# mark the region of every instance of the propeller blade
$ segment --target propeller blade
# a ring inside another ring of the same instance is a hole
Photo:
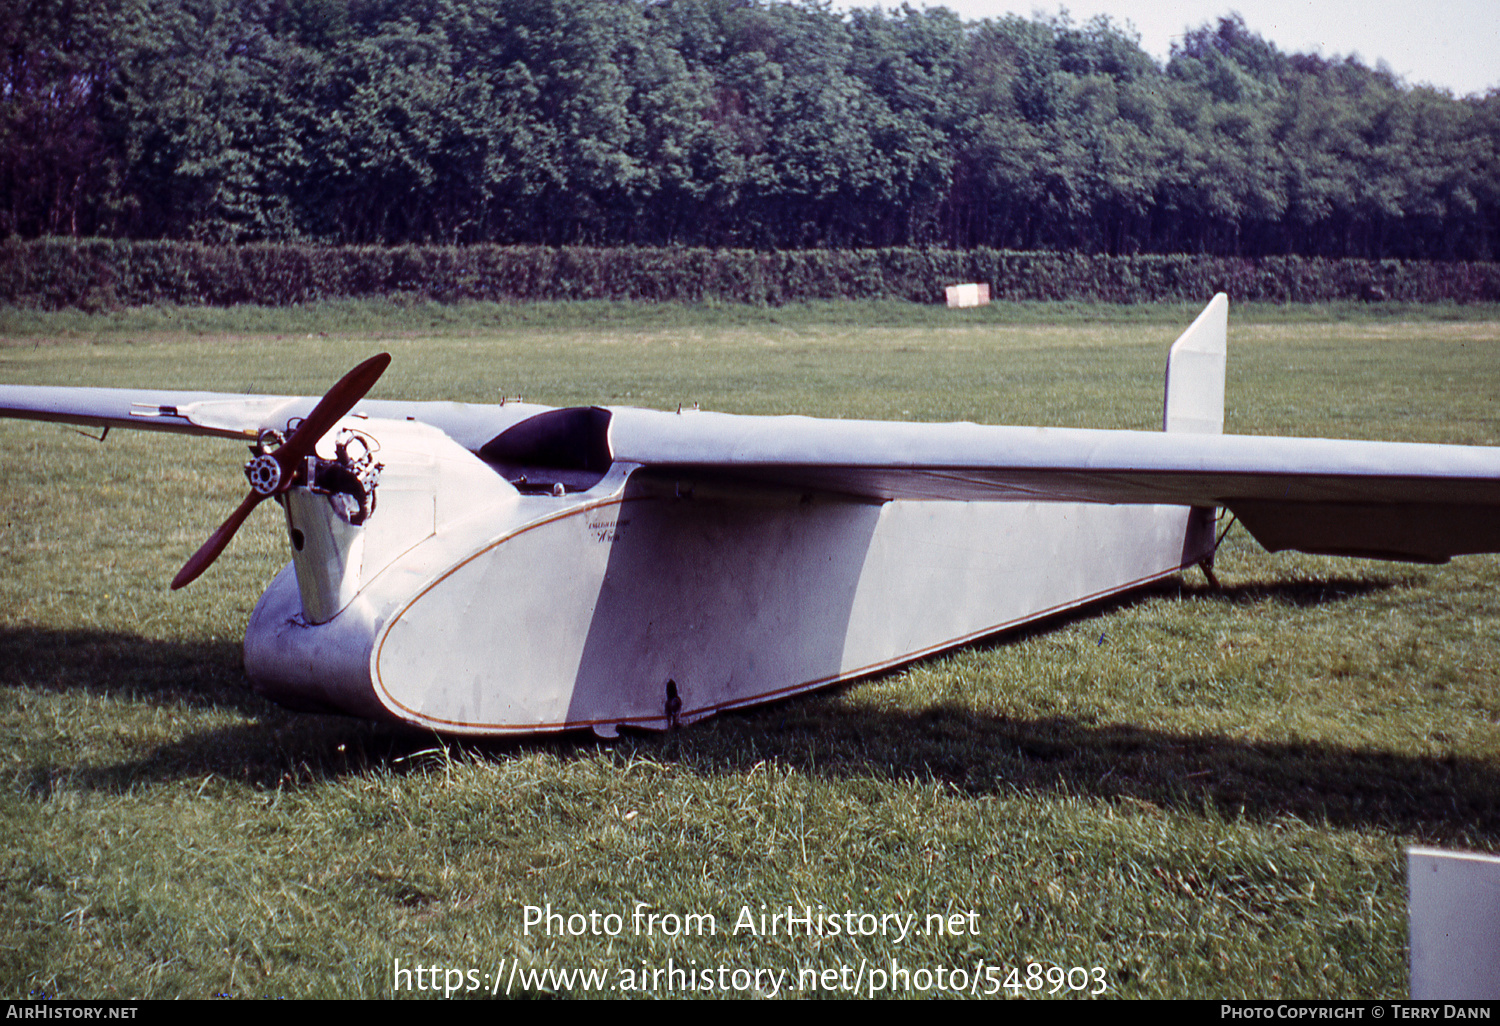
[[[272,495],[290,486],[297,464],[312,453],[318,440],[352,409],[377,381],[391,362],[391,355],[383,353],[362,362],[332,386],[288,440],[271,455],[282,469],[282,485]],[[175,576],[171,584],[173,591],[194,581],[216,560],[255,507],[266,495],[253,490],[240,505],[193,555]]]
[[[333,385],[287,441],[273,454],[286,472],[293,470],[297,463],[313,452],[315,444],[367,394],[391,362],[390,354],[382,353],[361,363]]]
[[[241,504],[193,555],[179,571],[171,583],[171,589],[176,590],[190,583],[203,573],[219,556],[253,509],[265,497],[252,491]]]

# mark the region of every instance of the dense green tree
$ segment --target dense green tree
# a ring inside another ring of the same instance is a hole
[[[1351,61],[1284,53],[1233,17],[1188,31],[1164,67],[1150,59],[1135,36],[1103,17],[1078,26],[1064,16],[965,23],[946,8],[839,11],[808,0],[0,0],[0,235],[105,234],[234,242],[261,239],[388,243],[413,241],[724,245],[787,248],[902,245],[1494,259],[1500,252],[1500,94],[1458,99]]]
[[[112,4],[83,0],[0,0],[0,235],[81,234],[106,229],[105,212],[114,167],[99,117],[103,94],[110,80]]]

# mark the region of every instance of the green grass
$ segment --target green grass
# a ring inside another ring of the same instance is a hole
[[[1415,842],[1500,852],[1500,559],[1472,556],[1438,568],[1264,554],[1237,528],[1220,551],[1221,591],[1195,573],[1109,605],[822,694],[708,721],[673,734],[464,744],[356,721],[285,713],[247,691],[238,646],[254,599],[287,555],[276,517],[258,513],[215,567],[187,592],[169,593],[170,576],[241,497],[240,445],[114,431],[103,446],[60,425],[0,423],[0,433],[0,729],[6,787],[0,798],[0,980],[8,997],[390,996],[393,962],[493,973],[510,967],[605,970],[612,985],[666,965],[791,972],[878,966],[915,970],[1099,966],[1112,996],[1392,997],[1407,989],[1404,847]],[[187,311],[0,317],[0,382],[317,392],[378,348],[396,355],[377,397],[595,402],[867,417],[1149,428],[1159,424],[1164,349],[1196,310],[1011,307],[979,313],[849,303],[771,311],[607,306],[437,308],[346,304],[298,311]],[[1227,419],[1231,431],[1500,444],[1500,313],[1471,308],[1233,309]],[[978,936],[760,938],[731,932],[741,908],[977,915]],[[551,936],[523,929],[523,907],[549,904],[556,912],[621,914],[621,936]],[[635,936],[630,917],[639,902],[660,915],[714,914],[716,936]]]

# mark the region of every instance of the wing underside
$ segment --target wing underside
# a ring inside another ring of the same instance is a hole
[[[942,468],[900,469],[836,466],[735,467],[722,464],[652,466],[654,474],[726,479],[769,486],[834,492],[875,500],[1039,501],[1227,507],[1267,550],[1441,563],[1455,555],[1500,552],[1500,504],[1493,481],[1415,477],[1306,476],[1293,473],[1208,473],[1163,471],[1019,470],[1015,471]]]

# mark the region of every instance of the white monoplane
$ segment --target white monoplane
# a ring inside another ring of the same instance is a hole
[[[322,398],[0,386],[0,415],[101,426],[156,429],[254,440],[249,495],[172,581],[179,588],[208,568],[258,502],[273,497],[284,507],[293,561],[274,578],[248,622],[245,670],[261,692],[290,706],[397,720],[458,734],[511,734],[589,728],[607,737],[623,726],[660,729],[875,672],[1212,561],[1216,507],[1227,507],[1267,549],[1433,562],[1500,549],[1500,448],[1222,435],[1227,299],[1218,295],[1169,351],[1163,432],[870,422],[613,409],[365,400],[390,358],[377,355],[346,375]]]

